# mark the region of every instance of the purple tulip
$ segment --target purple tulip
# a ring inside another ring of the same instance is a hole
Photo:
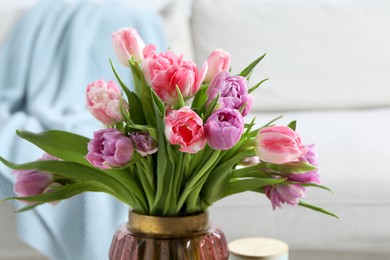
[[[228,108],[222,108],[213,113],[208,119],[204,127],[205,134],[207,138],[207,142],[210,147],[217,150],[227,150],[233,147],[240,139],[243,132],[244,127],[244,123],[243,118],[239,111],[234,109]]]
[[[149,133],[145,132],[134,132],[130,134],[130,138],[135,148],[141,156],[147,156],[148,154],[152,154],[156,152],[158,148],[157,148],[155,140],[151,137]]]
[[[277,207],[281,209],[281,204],[285,203],[293,206],[297,206],[300,198],[304,197],[305,192],[305,188],[299,184],[281,184],[277,185],[269,185],[264,187],[264,189],[266,196],[270,199],[274,211]]]
[[[53,182],[53,176],[49,173],[43,172],[36,170],[14,170],[12,173],[15,175],[16,179],[14,186],[14,191],[17,195],[22,197],[35,195],[43,193],[46,188]],[[45,152],[39,160],[59,160],[58,158]]]
[[[213,78],[207,91],[208,100],[207,102],[208,104],[217,97],[218,93],[220,95],[219,100],[220,108],[230,108],[239,110],[245,106],[244,110],[242,112],[242,116],[246,115],[250,112],[253,102],[253,97],[248,94],[247,80],[243,77],[239,76],[230,76],[229,71],[222,71]]]
[[[43,193],[46,187],[53,182],[53,178],[51,174],[35,170],[16,170],[12,172],[16,177],[16,181],[14,185],[14,192],[19,196],[23,197],[35,195]]]
[[[304,173],[290,174],[286,175],[288,179],[288,180],[303,183],[311,183],[320,184],[320,177],[318,173],[318,169],[316,169],[309,172]],[[318,165],[318,159],[316,154],[314,151],[314,145],[309,145],[311,146],[307,146],[307,150],[306,154],[301,157],[300,160],[308,163],[312,165],[317,167]]]
[[[134,149],[131,141],[128,137],[118,130],[113,128],[108,128],[110,129],[105,129],[94,132],[94,137],[88,144],[88,153],[85,158],[93,165],[102,169],[108,169],[112,167],[118,167],[126,165],[131,159],[134,153]]]

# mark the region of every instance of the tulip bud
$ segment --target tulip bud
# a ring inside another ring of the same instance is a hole
[[[115,52],[119,61],[125,66],[129,67],[129,60],[132,56],[138,63],[142,63],[143,59],[144,59],[143,50],[145,46],[144,42],[139,35],[137,31],[133,28],[123,28],[118,31],[113,33],[112,34],[112,41]]]
[[[204,81],[207,82],[211,82],[211,81],[214,77],[216,75],[222,71],[228,71],[230,67],[230,56],[228,52],[224,51],[221,49],[216,49],[210,54],[207,60],[208,66],[208,70]]]

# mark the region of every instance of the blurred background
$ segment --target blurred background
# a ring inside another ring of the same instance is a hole
[[[173,51],[184,54],[186,58],[201,64],[213,49],[222,48],[230,53],[232,61],[232,73],[238,73],[248,64],[263,53],[268,53],[249,81],[253,85],[266,77],[271,79],[256,91],[252,116],[256,116],[257,122],[264,123],[277,116],[284,115],[279,124],[285,124],[295,119],[299,121],[297,130],[307,144],[315,143],[320,160],[321,183],[333,189],[334,193],[314,189],[308,191],[306,201],[325,208],[339,215],[339,220],[302,208],[284,207],[273,212],[269,200],[256,194],[246,193],[220,201],[210,209],[213,223],[222,227],[229,241],[243,237],[256,236],[278,238],[290,244],[290,259],[374,259],[379,260],[390,259],[390,226],[387,221],[390,214],[390,171],[387,163],[390,157],[390,3],[385,0],[157,0],[141,1],[129,0],[124,2],[130,4],[139,4],[156,12],[160,15],[168,45]],[[0,204],[0,259],[45,259],[42,255],[22,242],[16,235],[15,215],[10,205]],[[40,0],[0,0],[0,44],[4,43],[18,20]],[[107,1],[92,1],[96,6]],[[69,6],[78,1],[68,0]]]

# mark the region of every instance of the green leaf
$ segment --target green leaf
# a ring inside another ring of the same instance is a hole
[[[121,87],[125,93],[129,104],[130,116],[133,121],[138,124],[144,124],[145,120],[144,113],[142,113],[142,105],[139,96],[138,96],[128,88],[119,75],[116,70],[111,60],[109,58],[109,61],[111,65],[112,70],[115,76]],[[136,88],[141,88],[140,83],[141,85],[141,82],[139,78],[140,77],[139,73],[133,72],[137,75],[133,76],[135,87]],[[132,69],[136,70],[135,68]]]
[[[296,174],[305,173],[316,169],[318,168],[306,162],[289,162],[291,163],[280,164],[264,163],[260,163],[266,168],[274,170],[274,171],[286,174]]]
[[[209,105],[206,110],[205,114],[203,118],[203,121],[206,122],[208,118],[213,112],[216,108],[217,107],[220,95],[219,92],[217,96],[217,97],[211,101]]]
[[[181,109],[180,108],[185,106],[185,102],[181,92],[178,86],[179,85],[176,85],[176,89],[178,100],[177,109]]]
[[[254,86],[249,89],[248,92],[251,93],[257,89],[261,84],[270,79],[268,78],[262,80]]]
[[[89,164],[85,157],[88,151],[87,148],[88,143],[90,140],[88,138],[75,134],[63,131],[51,130],[36,134],[28,131],[24,131],[18,130],[17,135],[26,140],[34,144],[46,152],[54,156],[64,160],[78,163],[86,165],[90,165]]]
[[[277,179],[273,178],[247,178],[245,179],[239,179],[233,182],[229,183],[227,187],[223,196],[224,197],[243,192],[248,191],[250,191],[258,189],[268,185],[272,185],[281,183],[285,181],[286,179],[281,178]]]
[[[113,72],[118,82],[125,93],[129,101],[130,101],[129,94],[130,96],[130,91],[129,89],[119,75],[116,70],[115,67],[112,62],[110,58],[109,60],[110,64]]]
[[[42,203],[34,203],[36,204],[32,204],[22,207],[22,208],[15,211],[17,213],[19,213],[27,211],[32,209],[38,206],[44,204]]]
[[[142,78],[143,74],[139,65],[135,61],[133,58],[131,59],[129,59],[129,66],[132,72],[134,83],[135,92],[141,99],[142,95]]]
[[[207,180],[203,186],[201,193],[203,197],[203,201],[210,205],[216,201],[222,198],[225,191],[228,183],[231,178],[231,173],[234,166],[244,158],[248,157],[251,151],[242,151],[244,152],[239,152],[235,154],[231,157],[225,158],[226,156],[221,156],[222,158],[219,163],[211,173]],[[224,151],[225,155],[226,155],[226,151]]]
[[[255,60],[244,69],[239,75],[239,76],[246,77],[251,73],[251,72],[257,65],[265,56],[267,54],[264,54]]]
[[[44,161],[44,160],[32,162],[24,164],[14,164],[0,157],[0,161],[10,168],[14,169],[23,170],[28,170],[33,169],[58,175],[63,177],[77,180],[81,181],[92,182],[96,182],[101,184],[101,187],[104,187],[108,193],[116,197],[131,206],[135,204],[133,198],[133,191],[128,190],[122,183],[118,181],[114,178],[101,170],[84,165],[73,162],[65,161]],[[134,194],[135,196],[140,194]]]
[[[145,113],[143,113],[142,104],[141,100],[140,99],[134,92],[130,91],[129,92],[128,96],[129,104],[129,109],[130,117],[133,122],[137,124],[142,124],[140,125],[146,124]]]
[[[222,152],[219,150],[217,150],[212,153],[210,157],[208,157],[202,166],[199,171],[192,175],[190,179],[187,183],[178,201],[177,208],[179,212],[181,208],[184,204],[190,194],[196,187],[198,183],[207,172],[214,164],[217,160],[219,155]]]
[[[296,131],[296,124],[297,124],[296,120],[293,121],[288,124],[288,127],[294,131]]]
[[[326,190],[333,193],[335,192],[329,188],[325,186],[312,183],[298,183],[301,185],[305,187],[314,187]]]
[[[35,195],[26,197],[13,197],[8,200],[18,200],[32,202],[36,202],[40,203],[51,202],[66,199],[81,193],[86,192],[106,192],[105,188],[101,188],[98,184],[91,182],[87,182],[85,183],[76,183],[64,186],[58,187],[54,191]],[[29,209],[31,208],[26,208]]]
[[[165,115],[165,106],[164,104],[161,100],[153,90],[149,90],[151,91],[151,95],[154,103],[153,104],[155,110],[159,112],[161,118],[162,117]]]
[[[298,205],[304,207],[308,208],[313,210],[324,214],[329,215],[338,219],[340,218],[335,214],[324,209],[307,203],[302,201],[300,201]]]
[[[156,126],[157,136],[157,141],[158,145],[156,169],[156,197],[152,206],[151,213],[153,215],[162,215],[164,211],[166,205],[167,189],[171,188],[169,186],[171,178],[170,177],[173,173],[175,168],[171,158],[167,149],[170,149],[170,147],[167,143],[164,131],[165,127],[164,118],[165,110],[164,105],[161,101],[153,91],[150,92],[153,98],[153,110],[155,114],[157,127]]]
[[[192,110],[196,110],[200,112],[198,114],[200,117],[203,112],[204,114],[204,111],[202,111],[202,107],[203,109],[205,104],[206,104],[207,98],[206,92],[208,88],[208,84],[203,84],[195,95],[191,106]]]

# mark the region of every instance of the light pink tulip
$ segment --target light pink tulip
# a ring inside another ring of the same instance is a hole
[[[256,137],[256,147],[255,145],[256,152],[261,161],[273,163],[278,164],[282,164],[294,161],[296,161],[307,152],[307,148],[302,144],[300,136],[294,131],[288,127],[284,126],[273,126],[261,129],[258,133]]]
[[[165,118],[165,134],[170,144],[175,145],[179,145],[180,147],[179,151],[189,153],[196,153],[204,148],[207,140],[204,135],[203,122],[201,118],[193,111],[188,107],[183,107],[178,110],[172,110]]]
[[[87,97],[86,106],[87,108],[93,116],[107,126],[111,126],[123,120],[123,118],[120,107],[121,99],[121,91],[119,87],[112,81],[105,82],[104,80],[98,80],[88,85],[86,91],[86,99]],[[128,110],[128,105],[126,101],[122,99],[122,105],[124,110]]]
[[[153,89],[165,104],[172,105],[176,104],[178,100],[176,85],[179,88],[184,98],[188,98],[194,96],[199,89],[204,79],[207,69],[207,62],[204,62],[201,70],[199,72],[197,65],[191,61],[184,60],[182,55],[178,56],[169,50],[165,53],[156,54],[155,52],[148,53],[143,63],[143,70],[146,81]]]
[[[217,49],[213,51],[212,51],[207,59],[208,67],[207,73],[204,81],[207,82],[211,82],[211,81],[215,75],[216,75],[222,71],[228,71],[230,67],[230,57],[229,53],[221,49]]]
[[[122,28],[116,32],[112,33],[112,39],[113,47],[119,61],[125,66],[129,67],[129,60],[132,56],[140,64],[144,59],[143,50],[145,46],[144,42],[139,35],[137,31],[133,28]]]

